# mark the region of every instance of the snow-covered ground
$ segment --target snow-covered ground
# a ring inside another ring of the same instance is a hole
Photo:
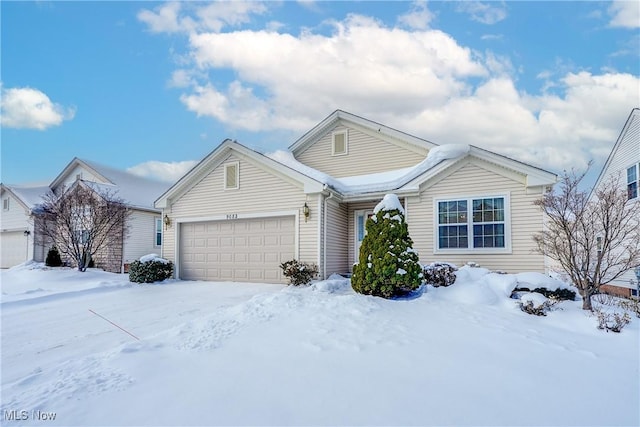
[[[620,334],[598,331],[596,319],[580,309],[581,302],[564,302],[544,318],[524,314],[508,294],[516,281],[533,283],[546,280],[541,274],[498,275],[479,268],[462,267],[455,284],[447,288],[427,287],[426,292],[399,301],[354,294],[347,280],[338,278],[299,288],[260,284],[171,281],[153,285],[128,283],[128,277],[94,270],[81,273],[68,269],[44,269],[41,265],[29,264],[1,272],[2,368],[2,425],[449,425],[640,425],[639,320],[635,318]],[[139,340],[113,326],[105,318],[127,330]]]

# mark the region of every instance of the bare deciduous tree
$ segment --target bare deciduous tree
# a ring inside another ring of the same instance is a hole
[[[627,194],[616,178],[612,177],[594,190],[591,199],[587,192],[581,191],[577,188],[587,172],[579,174],[573,172],[564,174],[557,192],[550,191],[534,203],[547,215],[547,228],[534,236],[538,252],[558,262],[560,266],[579,290],[583,300],[583,309],[592,311],[591,296],[599,292],[600,286],[610,283],[640,263],[640,202],[628,200]]]
[[[127,220],[130,213],[124,201],[108,190],[98,191],[82,181],[77,181],[68,190],[64,190],[57,194],[50,192],[44,198],[44,202],[35,214],[35,220],[39,225],[40,234],[44,241],[49,241],[56,245],[61,254],[72,259],[76,264],[79,271],[85,271],[92,259],[98,252],[106,249],[109,244],[121,244],[127,230]]]

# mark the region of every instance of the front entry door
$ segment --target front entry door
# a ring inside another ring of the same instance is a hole
[[[359,257],[360,247],[364,238],[366,234],[366,220],[374,215],[372,210],[361,210],[359,211],[355,211],[355,255],[354,253],[355,258],[354,262],[358,263]]]

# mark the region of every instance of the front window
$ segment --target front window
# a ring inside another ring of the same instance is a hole
[[[631,166],[627,170],[627,191],[628,199],[633,199],[638,197],[638,191],[639,179],[640,171],[637,170],[640,169],[640,164]]]
[[[478,249],[483,248],[496,249],[505,249],[507,245],[506,233],[507,229],[506,212],[506,199],[503,195],[499,197],[469,198],[454,200],[443,200],[437,202],[437,249]]]
[[[156,218],[155,221],[155,246],[161,246],[162,242],[162,219],[160,218]]]

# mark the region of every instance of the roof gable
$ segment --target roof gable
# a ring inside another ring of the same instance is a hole
[[[124,200],[127,205],[134,208],[149,210],[154,210],[154,200],[169,187],[169,183],[157,181],[135,175],[131,173],[94,162],[75,157],[54,180],[50,185],[52,190],[57,191],[64,183],[77,180],[71,175],[80,168],[92,175],[86,179],[80,179],[87,183],[91,183],[90,188],[97,192],[108,192],[113,195]]]
[[[158,208],[165,208],[169,206],[201,181],[212,171],[222,163],[228,156],[232,152],[242,157],[247,159],[259,167],[284,178],[290,180],[300,183],[304,186],[304,191],[308,193],[319,192],[324,189],[324,184],[314,177],[305,175],[305,173],[294,169],[269,157],[255,151],[230,139],[226,139],[208,155],[195,166],[156,200],[155,205]]]
[[[352,114],[342,110],[336,110],[330,115],[315,126],[290,146],[289,149],[296,158],[303,152],[337,126],[342,125],[342,126],[355,128],[365,133],[373,135],[382,140],[390,143],[414,150],[419,153],[423,153],[438,145],[431,142],[389,127],[371,120]]]
[[[639,108],[634,108],[630,113],[600,173],[593,187],[594,189],[598,187],[607,176],[609,172],[615,172],[610,170],[613,166],[614,161],[618,156],[618,152],[625,143],[632,143],[633,137],[638,138],[640,137],[640,110]],[[640,161],[640,143],[638,143],[638,139],[636,139],[636,159],[628,159],[632,161]]]

